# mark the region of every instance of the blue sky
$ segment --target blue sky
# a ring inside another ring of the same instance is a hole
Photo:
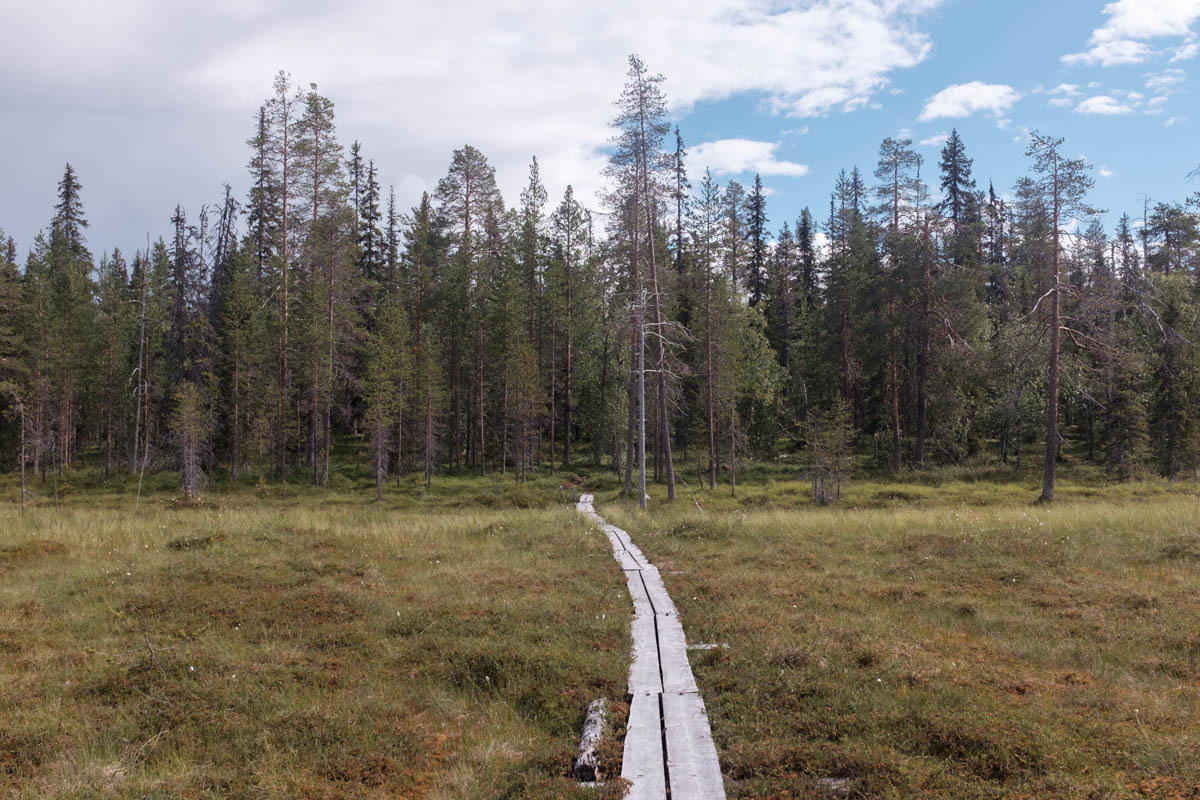
[[[838,170],[857,165],[871,183],[880,141],[887,136],[908,136],[925,159],[921,172],[936,186],[941,137],[956,127],[964,141],[981,190],[992,180],[998,194],[1006,194],[1029,166],[1024,154],[1030,129],[1065,139],[1065,152],[1072,157],[1084,156],[1094,169],[1093,206],[1108,210],[1103,219],[1109,226],[1123,211],[1140,218],[1144,194],[1154,201],[1180,201],[1200,188],[1200,179],[1185,178],[1200,162],[1200,107],[1193,89],[1196,58],[1172,60],[1200,28],[1193,19],[1190,35],[1157,37],[1149,42],[1156,51],[1133,64],[1065,63],[1062,57],[1085,51],[1093,31],[1104,24],[1103,4],[1079,2],[1044,3],[1025,0],[997,3],[960,0],[945,3],[925,17],[921,29],[929,33],[930,54],[914,67],[889,73],[890,87],[873,95],[868,108],[801,119],[771,114],[769,100],[758,93],[698,104],[678,120],[687,144],[737,137],[776,143],[773,158],[810,167],[806,175],[763,177],[772,193],[767,206],[773,232],[786,220],[791,225],[806,205],[820,221],[827,217],[829,195]],[[948,86],[973,82],[1010,87],[1021,97],[1001,112],[982,108],[962,117],[921,118],[928,101]],[[750,183],[752,169],[721,176]],[[1083,106],[1094,97],[1114,99]],[[1096,107],[1121,113],[1093,113]]]
[[[165,232],[177,202],[192,214],[219,199],[224,181],[245,197],[248,136],[277,69],[286,69],[301,87],[313,82],[336,103],[340,140],[357,140],[407,208],[444,175],[452,150],[469,142],[490,157],[506,199],[515,203],[536,154],[553,203],[569,184],[597,209],[614,108],[631,52],[667,78],[665,88],[692,156],[693,179],[708,163],[723,181],[763,172],[773,231],[807,205],[823,220],[837,170],[858,164],[869,177],[883,137],[908,134],[926,156],[926,174],[935,179],[939,147],[920,144],[958,127],[982,187],[991,179],[1003,194],[1028,167],[1023,152],[1029,129],[1066,138],[1068,155],[1083,155],[1096,167],[1093,205],[1139,217],[1143,193],[1156,200],[1182,200],[1200,187],[1184,176],[1200,162],[1199,113],[1192,76],[1200,67],[1200,0],[1041,0],[609,0],[603,4],[534,0],[446,0],[437,4],[359,0],[210,0],[204,4],[164,4],[159,1],[1,0],[0,125],[0,227],[16,238],[22,254],[49,219],[64,161],[71,161],[83,181],[91,250],[134,249]]]

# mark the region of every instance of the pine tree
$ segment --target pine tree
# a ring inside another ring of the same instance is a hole
[[[308,457],[314,485],[326,483],[328,476],[332,433],[331,424],[335,371],[342,328],[339,324],[339,312],[354,293],[347,291],[349,268],[354,259],[354,213],[347,205],[348,189],[343,169],[342,148],[337,140],[333,102],[318,92],[316,84],[311,84],[303,99],[303,111],[297,123],[295,139],[295,163],[299,196],[297,207],[305,234],[302,256],[307,265],[305,290],[309,376],[308,396],[309,428]]]
[[[694,252],[694,282],[699,284],[697,312],[702,330],[701,335],[704,355],[703,370],[705,385],[705,428],[708,460],[707,471],[710,491],[716,486],[720,461],[718,447],[718,407],[717,374],[719,354],[718,336],[720,325],[718,310],[722,293],[718,282],[719,258],[726,212],[725,200],[707,167],[696,200],[692,205],[690,222]]]
[[[380,191],[374,161],[370,160],[367,167],[364,185],[360,189],[356,188],[358,261],[359,272],[369,288],[366,294],[371,295],[378,293],[385,294],[396,289],[391,284],[392,279],[388,262],[390,250],[387,234],[380,227],[382,216],[380,208]],[[389,224],[394,224],[394,215]]]
[[[682,276],[686,271],[684,260],[685,245],[684,222],[688,212],[689,191],[691,186],[688,180],[686,168],[687,154],[678,124],[675,129],[676,145],[672,160],[673,180],[673,199],[675,203],[676,219],[673,242],[676,272]],[[688,321],[685,316],[681,321],[683,325],[687,325]]]
[[[747,256],[745,242],[749,235],[749,222],[746,217],[745,210],[747,204],[745,191],[739,182],[732,180],[727,185],[723,198],[725,209],[725,228],[723,242],[725,268],[729,275],[733,287],[738,290],[745,279]]]
[[[114,450],[120,447],[121,432],[113,430],[117,426],[123,427],[128,414],[126,384],[133,329],[136,319],[133,306],[128,302],[127,289],[128,276],[126,262],[117,248],[110,257],[101,259],[97,311],[98,352],[96,362],[99,369],[99,390],[104,432],[104,474],[107,481],[114,463]]]
[[[22,333],[22,280],[18,266],[15,241],[0,229],[0,453],[15,455],[14,462],[21,473],[23,482],[26,456],[26,399],[28,395],[30,373]],[[24,501],[24,485],[22,481],[22,504]]]
[[[562,464],[564,468],[570,464],[570,445],[573,428],[574,393],[575,331],[578,316],[577,305],[583,286],[588,283],[586,252],[589,220],[587,211],[575,200],[573,188],[568,185],[562,201],[552,216],[551,224],[554,240],[554,271],[562,274],[553,282],[561,288],[560,297],[555,298],[555,305],[561,304],[564,340],[562,345],[563,383],[563,449]]]
[[[810,210],[806,207],[802,211],[801,215],[796,225],[797,264],[800,271],[797,282],[798,300],[811,308],[816,303],[818,289],[817,260],[814,223]]]
[[[485,448],[484,333],[484,300],[480,272],[480,258],[482,251],[482,221],[488,209],[500,201],[493,168],[482,153],[469,144],[453,153],[447,175],[439,182],[436,194],[448,241],[448,271],[443,282],[445,319],[439,322],[449,331],[450,433],[453,449],[449,460],[457,466],[466,447],[471,465],[483,469]]]
[[[402,453],[404,428],[404,400],[408,391],[407,378],[410,369],[408,345],[409,324],[402,305],[389,298],[380,309],[376,329],[367,339],[364,382],[365,417],[372,446],[372,472],[375,479],[377,501],[382,502],[384,485],[392,449],[398,454]],[[402,468],[402,458],[397,471],[398,478]]]
[[[290,433],[289,415],[292,390],[290,325],[294,298],[292,274],[294,254],[292,244],[294,235],[292,199],[299,195],[296,175],[295,156],[299,111],[305,100],[298,88],[294,94],[290,76],[281,69],[274,79],[273,94],[265,105],[260,124],[263,135],[261,146],[262,169],[269,170],[271,195],[258,198],[252,196],[252,208],[256,200],[264,204],[264,226],[268,220],[278,225],[269,257],[264,263],[268,290],[263,293],[275,300],[274,331],[276,366],[274,393],[276,402],[272,422],[276,478],[286,478]],[[257,158],[252,164],[252,175],[257,178]],[[265,260],[268,254],[259,250]]]
[[[609,174],[618,180],[620,193],[626,193],[620,203],[632,213],[633,258],[631,280],[634,311],[630,362],[639,363],[640,345],[647,324],[643,299],[642,246],[644,240],[650,282],[647,297],[651,302],[656,390],[656,445],[663,456],[669,501],[675,499],[675,478],[669,433],[671,429],[666,388],[665,299],[665,286],[658,270],[658,244],[661,173],[671,165],[662,151],[662,142],[669,129],[666,119],[667,105],[661,87],[664,77],[650,74],[640,58],[632,54],[628,60],[627,82],[617,103],[618,115],[611,125],[619,131],[614,152],[610,160]],[[644,408],[644,370],[636,370],[631,386],[631,412],[637,397]],[[644,484],[644,440],[639,436],[639,477]],[[645,505],[644,485],[639,485],[640,504]],[[633,417],[631,413],[628,440],[633,441]]]
[[[67,164],[58,188],[58,198],[44,261],[48,293],[48,368],[55,403],[53,433],[55,444],[54,454],[60,468],[70,466],[78,450],[82,387],[81,380],[88,372],[89,333],[92,329],[94,314],[93,300],[92,257],[86,246],[84,231],[89,223],[84,219],[81,195],[82,187],[71,165]]]
[[[369,188],[364,186],[364,178],[368,177],[364,172],[361,151],[361,143],[356,139],[352,144],[350,150],[350,157],[345,164],[348,174],[350,193],[350,200],[354,213],[354,233],[357,238],[360,234],[359,227],[363,217],[364,189],[369,192]]]
[[[1043,484],[1041,500],[1047,503],[1053,499],[1059,436],[1058,430],[1061,326],[1060,237],[1062,217],[1089,211],[1085,201],[1086,194],[1093,184],[1082,159],[1064,159],[1059,152],[1064,140],[1049,138],[1035,131],[1032,135],[1026,155],[1034,160],[1034,171],[1037,176],[1031,187],[1051,210],[1052,270],[1048,300],[1050,307],[1049,331],[1050,355],[1047,383],[1046,448]]]
[[[747,287],[750,305],[755,308],[762,302],[768,290],[766,273],[768,249],[766,224],[768,220],[765,211],[765,195],[760,175],[756,174],[753,188],[746,200],[746,217],[748,225],[747,233],[749,240],[749,257],[747,277]]]
[[[437,339],[434,335],[432,323],[426,322],[419,328],[415,371],[412,383],[416,396],[414,405],[419,415],[417,423],[422,445],[424,482],[426,487],[430,487],[439,444],[438,424],[443,411],[445,393],[442,379],[440,350]]]
[[[212,426],[211,413],[204,395],[198,387],[189,381],[185,381],[176,393],[174,399],[174,408],[170,421],[170,429],[176,445],[181,488],[185,506],[194,503],[203,478],[202,470]]]
[[[972,159],[967,158],[962,140],[955,127],[951,132],[941,152],[940,164],[941,174],[941,188],[944,198],[940,210],[952,223],[956,237],[959,226],[966,221],[976,184],[971,176]]]

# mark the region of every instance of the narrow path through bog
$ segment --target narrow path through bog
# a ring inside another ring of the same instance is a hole
[[[609,537],[615,557],[626,576],[634,608],[632,627],[632,659],[627,690],[632,697],[624,749],[622,777],[631,782],[630,800],[658,800],[669,796],[676,800],[724,800],[725,793],[718,760],[705,709],[688,661],[685,636],[674,606],[657,571],[623,529],[609,524],[593,510],[593,495],[584,494],[576,508],[596,522]]]

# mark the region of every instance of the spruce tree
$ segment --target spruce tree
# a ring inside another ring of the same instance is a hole
[[[760,175],[756,173],[753,188],[746,200],[747,235],[749,240],[749,248],[747,270],[747,288],[750,306],[756,307],[762,302],[768,291],[767,265],[768,249],[766,225],[768,221],[765,211],[765,195]]]

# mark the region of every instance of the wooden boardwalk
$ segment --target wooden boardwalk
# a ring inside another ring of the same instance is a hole
[[[630,800],[660,800],[669,796],[675,800],[725,800],[724,786],[703,700],[699,693],[688,661],[686,640],[674,606],[657,571],[624,530],[609,524],[594,511],[592,494],[583,495],[576,507],[597,523],[608,536],[615,557],[625,574],[634,608],[632,627],[632,658],[627,689],[632,698],[625,742],[622,776],[631,782]]]

